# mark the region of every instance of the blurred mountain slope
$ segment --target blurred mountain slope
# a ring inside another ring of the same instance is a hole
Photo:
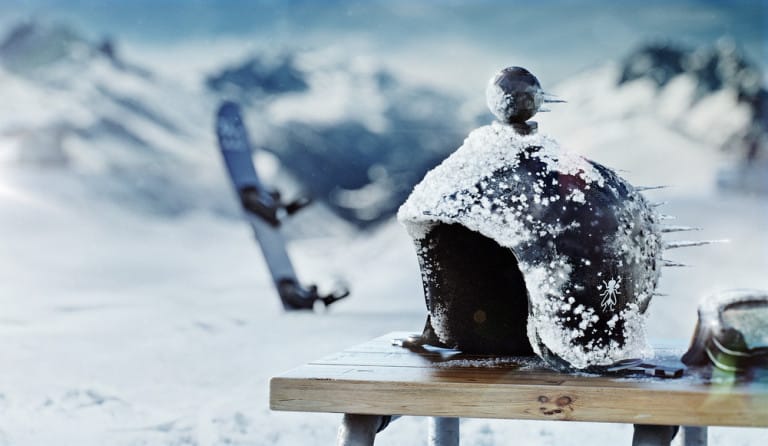
[[[124,58],[113,40],[90,41],[66,26],[24,21],[9,30],[0,43],[0,93],[9,106],[0,111],[0,163],[61,170],[77,176],[92,192],[107,201],[157,215],[177,215],[197,209],[233,216],[239,212],[222,167],[212,130],[212,113],[221,98],[235,99],[246,105],[248,125],[259,152],[255,159],[268,182],[290,194],[306,193],[357,228],[369,228],[390,218],[423,174],[457,148],[470,130],[492,119],[480,102],[484,86],[478,84],[475,98],[415,82],[403,73],[384,68],[382,61],[322,48],[289,49],[268,53],[255,53],[208,74],[203,93]],[[671,45],[648,45],[631,52],[619,66],[603,65],[547,88],[570,101],[547,114],[536,115],[543,131],[593,158],[633,172],[640,182],[669,182],[687,165],[702,165],[685,188],[710,189],[717,181],[717,169],[725,170],[719,181],[727,180],[727,166],[738,166],[736,178],[744,178],[744,164],[759,177],[765,172],[765,92],[759,67],[739,54],[732,42],[722,41],[707,49],[687,50]],[[753,184],[726,184],[738,190],[754,190]],[[676,160],[659,171],[657,164],[663,160]]]

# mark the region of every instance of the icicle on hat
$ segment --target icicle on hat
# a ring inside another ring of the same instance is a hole
[[[635,188],[609,168],[562,149],[555,140],[536,132],[536,123],[528,121],[547,102],[562,102],[543,92],[536,77],[521,67],[503,69],[489,83],[486,94],[488,106],[499,120],[471,132],[461,147],[425,176],[399,210],[398,217],[414,240],[421,269],[428,316],[422,339],[425,343],[455,348],[470,353],[511,354],[536,354],[560,370],[586,369],[597,370],[628,358],[637,358],[647,353],[644,315],[655,290],[664,261],[660,217],[640,193],[643,188]]]

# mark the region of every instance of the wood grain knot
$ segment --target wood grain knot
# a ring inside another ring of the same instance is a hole
[[[541,394],[536,400],[540,403],[539,410],[540,413],[547,416],[554,416],[561,415],[561,417],[566,418],[574,410],[572,406],[573,398],[567,395],[563,395],[551,398]]]

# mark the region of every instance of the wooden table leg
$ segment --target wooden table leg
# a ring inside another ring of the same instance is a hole
[[[706,446],[708,438],[708,431],[706,426],[683,426],[683,446]]]
[[[459,418],[441,417],[430,417],[428,424],[428,446],[459,446]]]
[[[678,426],[652,425],[642,425],[636,424],[634,427],[634,432],[632,446],[669,446],[671,442],[678,430]]]
[[[337,446],[373,446],[376,433],[378,432],[384,423],[389,421],[387,417],[379,415],[369,415],[345,414],[338,432],[337,439]]]

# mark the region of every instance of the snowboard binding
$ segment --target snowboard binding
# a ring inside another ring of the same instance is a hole
[[[290,216],[312,203],[312,199],[308,197],[300,197],[289,202],[282,202],[279,191],[274,190],[268,193],[264,193],[254,186],[245,186],[238,191],[243,208],[255,214],[267,222],[274,227],[279,227],[282,219],[286,216]]]
[[[293,279],[281,279],[277,285],[278,291],[285,310],[313,310],[314,304],[318,301],[322,302],[326,308],[332,304],[346,297],[350,294],[346,287],[342,287],[328,294],[323,295],[319,294],[317,285],[311,285],[305,288]]]

